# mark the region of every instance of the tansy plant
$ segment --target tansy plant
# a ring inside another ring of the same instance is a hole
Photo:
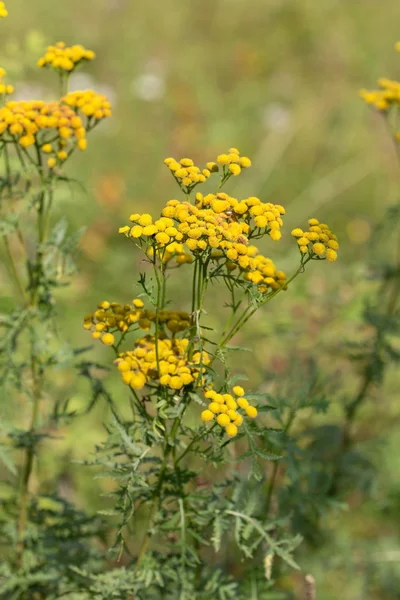
[[[0,384],[2,403],[0,426],[0,459],[9,471],[1,487],[0,502],[1,555],[0,566],[0,597],[5,598],[52,598],[56,580],[62,581],[65,565],[82,564],[87,551],[83,549],[82,540],[86,534],[98,533],[98,525],[55,496],[51,503],[43,494],[32,494],[32,482],[36,480],[36,458],[42,443],[51,436],[52,429],[69,415],[68,401],[59,397],[53,374],[55,369],[74,365],[76,353],[60,340],[56,324],[55,289],[66,284],[74,270],[74,255],[80,234],[70,234],[65,219],[55,224],[52,220],[52,210],[60,187],[70,182],[64,171],[64,166],[73,153],[86,150],[88,136],[98,124],[111,115],[110,105],[106,98],[94,91],[67,92],[67,76],[63,75],[61,95],[55,94],[53,100],[12,100],[8,97],[15,89],[5,80],[6,72],[0,68],[0,159],[2,166],[0,182],[0,235],[14,296],[2,296],[0,320]],[[57,70],[72,71],[70,60],[76,65],[84,59],[91,60],[94,54],[76,46],[69,48],[59,42],[54,50],[55,57],[62,50],[62,62],[49,61],[48,51],[44,60]],[[49,566],[58,552],[59,557],[56,571]],[[64,560],[75,542],[74,559]],[[7,9],[0,2],[0,17],[7,17]],[[58,524],[55,531],[53,516]]]
[[[94,53],[81,46],[68,47],[61,42],[49,47],[37,65],[56,71],[60,80],[60,97],[50,101],[8,99],[14,90],[0,70],[0,157],[4,164],[0,185],[1,211],[0,230],[15,296],[7,301],[1,318],[1,389],[5,401],[0,429],[0,457],[10,473],[1,498],[1,538],[7,550],[0,565],[0,595],[7,600],[105,599],[141,600],[197,598],[201,600],[263,598],[273,584],[272,573],[285,563],[296,568],[292,555],[301,538],[291,535],[286,521],[269,515],[275,475],[265,485],[263,461],[277,461],[281,456],[271,451],[271,431],[264,421],[264,413],[272,409],[255,390],[245,389],[231,371],[229,342],[258,310],[286,289],[311,261],[336,261],[338,241],[327,225],[311,218],[307,228],[292,231],[298,246],[299,265],[288,278],[258,247],[260,239],[272,244],[281,240],[285,208],[252,196],[239,200],[223,191],[230,180],[251,168],[251,161],[234,147],[200,169],[190,158],[164,160],[181,193],[181,199],[169,200],[157,218],[135,212],[118,232],[143,253],[148,269],[140,275],[138,295],[118,302],[103,300],[84,319],[84,328],[113,352],[113,363],[128,391],[115,403],[98,376],[100,365],[79,358],[82,352],[60,342],[54,291],[67,283],[74,270],[74,253],[79,236],[69,234],[66,222],[52,223],[52,211],[59,187],[69,180],[63,168],[73,153],[86,150],[89,133],[112,113],[107,98],[91,90],[68,92],[69,74],[81,64],[94,58]],[[119,562],[111,564],[105,555],[110,531],[98,517],[90,517],[57,495],[36,467],[59,423],[66,424],[75,416],[53,373],[63,368],[76,368],[92,387],[92,405],[102,397],[113,412],[105,441],[97,446],[95,456],[84,461],[115,482],[101,512],[118,520],[114,547]],[[211,290],[218,283],[228,296],[226,322],[218,333],[209,330],[206,308],[212,306]],[[173,307],[168,282],[179,277],[189,296],[188,306]],[[248,561],[235,579],[219,561],[220,551],[227,546],[234,562]],[[248,482],[235,465],[247,461],[251,478]],[[9,408],[11,391],[18,406],[19,423]],[[0,2],[0,18],[8,14]],[[287,436],[291,422],[281,428]]]
[[[281,238],[285,208],[252,196],[239,200],[222,190],[231,179],[251,167],[251,161],[234,147],[203,168],[195,165],[191,158],[167,158],[164,163],[176,181],[183,198],[167,201],[159,216],[133,213],[119,231],[134,248],[139,249],[150,269],[139,275],[140,293],[129,303],[104,300],[84,318],[84,327],[94,339],[111,348],[114,365],[128,389],[132,413],[130,420],[124,420],[114,404],[113,411],[115,422],[108,441],[91,464],[99,464],[119,482],[114,513],[120,517],[116,547],[133,554],[137,598],[158,598],[162,586],[170,598],[209,597],[218,589],[217,573],[210,568],[209,538],[216,552],[233,531],[241,554],[261,565],[264,557],[270,566],[275,554],[295,566],[290,554],[300,539],[282,536],[281,526],[268,520],[268,509],[259,515],[254,507],[248,512],[242,497],[242,482],[229,467],[226,473],[210,470],[232,460],[250,460],[251,476],[262,481],[262,469],[258,461],[280,458],[268,451],[268,430],[263,421],[263,413],[272,408],[262,402],[262,397],[238,384],[229,367],[229,342],[258,310],[286,289],[311,261],[337,260],[338,240],[326,224],[310,218],[308,231],[297,228],[291,232],[299,247],[299,265],[290,277],[276,267],[272,260],[260,252],[257,242],[268,237],[273,245]],[[213,336],[207,323],[210,289],[220,282],[230,298],[225,326]],[[175,277],[190,291],[190,304],[183,310],[171,306],[168,283]],[[153,573],[146,586],[139,581],[155,568],[162,582]],[[201,193],[201,184],[214,185],[215,193]],[[238,589],[235,585],[231,595],[219,593],[221,598],[238,598]],[[267,589],[270,584],[263,575],[260,590]]]

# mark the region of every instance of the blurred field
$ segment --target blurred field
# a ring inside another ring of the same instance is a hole
[[[167,156],[190,156],[202,164],[234,145],[253,159],[253,169],[228,185],[233,196],[255,196],[285,205],[287,212],[283,242],[267,249],[289,273],[298,259],[289,231],[313,215],[330,224],[342,243],[340,259],[335,265],[313,265],[307,278],[298,280],[290,292],[250,324],[240,340],[254,349],[251,358],[241,357],[241,369],[245,365],[254,389],[268,384],[268,374],[281,372],[291,356],[312,355],[337,377],[344,365],[335,349],[341,340],[359,335],[360,309],[370,287],[361,281],[372,231],[386,206],[398,199],[399,172],[394,151],[382,121],[370,113],[358,97],[359,87],[374,85],[378,76],[399,76],[400,58],[393,45],[399,39],[400,3],[390,0],[383,5],[376,1],[296,0],[196,0],[142,3],[125,0],[100,0],[51,3],[45,0],[11,0],[1,43],[3,64],[16,86],[18,98],[51,97],[57,92],[51,73],[36,70],[36,61],[48,44],[61,40],[82,44],[96,51],[97,60],[73,77],[72,88],[91,87],[110,96],[115,116],[92,136],[86,153],[74,158],[67,170],[70,176],[84,182],[87,191],[66,188],[58,199],[58,216],[66,215],[72,229],[86,227],[81,246],[80,273],[72,286],[59,292],[63,332],[74,346],[88,345],[88,337],[81,327],[82,318],[100,299],[131,301],[138,276],[138,256],[116,231],[132,212],[154,211],[179,192],[162,160]],[[395,400],[400,377],[391,372],[384,394],[365,408],[359,438],[379,468],[380,476],[365,502],[356,494],[350,500],[351,512],[334,515],[326,524],[327,540],[322,549],[303,549],[298,562],[317,578],[318,600],[392,600],[400,597],[399,588],[392,582],[400,581],[399,509],[400,505],[399,462],[396,445],[400,412]],[[60,473],[61,480],[77,503],[100,507],[103,482],[93,482],[85,469],[70,464],[70,460],[88,455],[101,434],[105,410],[75,422],[74,435],[53,444],[57,454],[42,457],[41,470]],[[84,406],[84,385],[73,391],[76,407]],[[185,280],[172,281],[176,296],[185,296]],[[334,404],[328,417],[333,421],[340,416],[339,403]],[[110,387],[124,399],[115,377]],[[369,448],[369,439],[379,432],[382,437]],[[96,357],[106,360],[106,352],[97,347]],[[68,375],[60,375],[60,387],[68,384]],[[343,385],[352,390],[355,381],[350,378]],[[224,310],[217,295],[218,315]],[[0,277],[5,282],[5,269],[0,266]]]

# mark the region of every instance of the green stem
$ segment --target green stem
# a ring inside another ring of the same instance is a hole
[[[11,274],[22,297],[25,302],[27,301],[27,298],[24,286],[20,278],[13,255],[11,251],[8,239],[6,235],[4,235],[3,238],[7,256],[9,261]]]
[[[166,443],[164,449],[164,455],[155,491],[151,501],[151,509],[146,521],[145,534],[140,548],[136,565],[140,566],[148,549],[151,537],[151,528],[159,506],[165,476],[168,464],[168,459],[173,447],[171,439],[173,443],[183,415],[183,411],[181,416],[175,418],[170,434],[166,440]]]
[[[37,212],[37,226],[38,234],[36,255],[35,274],[31,282],[32,288],[30,306],[33,310],[37,308],[38,300],[38,293],[41,279],[43,255],[43,245],[47,239],[49,216],[46,216],[45,210],[46,182],[44,178],[42,167],[42,162],[39,145],[36,145],[37,157],[38,161],[36,165],[42,184],[42,189],[39,200],[39,206]],[[24,534],[28,517],[28,511],[30,491],[30,482],[33,468],[35,444],[33,442],[26,448],[24,465],[23,469],[18,521],[17,528],[18,533],[17,544],[17,563],[21,564],[24,547]],[[33,403],[30,428],[30,434],[35,435],[39,415],[42,385],[41,376],[39,370],[39,363],[35,346],[34,334],[32,330],[31,335],[31,366],[32,388]],[[48,211],[50,211],[51,203],[51,194],[50,197]]]
[[[21,491],[18,522],[17,525],[17,564],[21,564],[24,547],[24,535],[28,514],[30,480],[33,468],[34,452],[34,444],[32,440],[26,450],[23,470],[22,474]],[[39,413],[41,393],[41,378],[38,372],[35,345],[32,332],[31,347],[31,365],[33,400],[33,404],[30,427],[31,434],[35,434]]]
[[[277,295],[282,292],[284,288],[280,288],[267,296],[264,301],[263,301],[256,306],[248,306],[244,311],[235,324],[228,333],[224,337],[222,336],[217,348],[217,350],[221,350],[230,340],[247,322],[257,311],[261,306],[263,306],[269,302]],[[300,263],[299,267],[286,283],[286,288],[298,275],[304,271],[304,267],[311,258],[309,257]]]

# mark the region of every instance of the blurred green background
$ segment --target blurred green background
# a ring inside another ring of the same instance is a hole
[[[92,88],[107,95],[113,104],[113,117],[91,134],[87,151],[74,157],[66,169],[70,176],[83,182],[87,191],[67,187],[59,194],[55,219],[67,216],[71,229],[85,227],[79,260],[80,271],[72,286],[59,292],[61,328],[73,347],[90,343],[81,326],[82,317],[102,299],[129,302],[134,295],[141,258],[117,231],[132,212],[155,212],[180,192],[163,163],[165,156],[190,156],[200,165],[234,145],[253,159],[253,168],[230,182],[227,191],[235,197],[252,195],[284,205],[287,210],[283,240],[275,246],[270,240],[266,251],[289,274],[299,259],[289,231],[314,216],[329,224],[341,242],[340,260],[333,265],[316,263],[275,306],[259,313],[238,340],[252,347],[253,355],[240,361],[255,390],[268,386],[268,373],[283,371],[291,356],[314,356],[331,375],[340,372],[340,384],[352,390],[356,384],[337,348],[343,340],[361,336],[361,305],[372,289],[363,279],[372,231],[386,208],[398,198],[399,175],[395,152],[382,120],[370,113],[358,96],[359,87],[373,86],[378,76],[397,77],[400,70],[400,56],[393,48],[400,35],[400,2],[317,0],[170,0],[166,3],[125,0],[96,0],[51,3],[47,0],[9,0],[9,19],[2,25],[1,58],[19,99],[56,97],[57,83],[53,74],[36,69],[36,62],[47,46],[61,39],[69,44],[80,43],[96,52],[98,58],[73,76],[70,89]],[[387,385],[364,409],[357,433],[371,459],[379,464],[379,477],[366,498],[357,493],[349,499],[350,511],[337,513],[325,521],[326,544],[315,551],[303,547],[298,556],[299,564],[317,578],[318,600],[389,600],[400,597],[393,581],[400,581],[399,515],[400,499],[398,439],[400,412],[396,400],[399,377],[390,372]],[[89,472],[71,464],[71,460],[88,456],[102,435],[102,422],[108,413],[104,406],[59,434],[65,436],[41,459],[41,473],[56,474],[78,505],[100,507],[107,482],[93,481]],[[216,326],[224,304],[217,294],[209,302],[210,323]],[[177,299],[185,289],[184,270],[170,284]],[[85,405],[85,387],[71,390],[76,408]],[[340,398],[335,398],[328,419],[340,420]],[[286,585],[297,590],[295,597],[301,598],[300,576],[293,576]],[[91,357],[108,362],[107,350],[98,346]],[[116,376],[110,377],[110,387],[124,399]],[[59,374],[60,389],[68,385],[69,374]],[[6,281],[5,267],[0,267],[1,280]]]

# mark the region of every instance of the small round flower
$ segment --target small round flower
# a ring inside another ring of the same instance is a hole
[[[238,176],[241,172],[241,168],[238,164],[234,163],[233,163],[228,166],[229,170],[234,176]]]
[[[298,228],[296,228],[292,230],[291,235],[294,237],[298,237],[298,238],[302,237],[304,233],[302,229]]]
[[[101,339],[102,343],[108,346],[112,346],[114,344],[115,340],[114,335],[110,333],[105,333],[102,337]]]
[[[213,162],[207,162],[206,165],[207,171],[208,169],[211,173],[215,172],[218,172],[219,168],[217,163]]]
[[[5,4],[4,2],[0,2],[0,18],[4,18],[8,16],[8,12],[5,6]]]
[[[226,406],[231,410],[235,410],[237,408],[237,404],[236,401],[231,398],[226,400]]]
[[[170,388],[178,390],[182,388],[184,384],[182,378],[179,376],[173,376],[170,381],[169,386]]]
[[[214,414],[209,410],[204,410],[201,414],[201,419],[204,421],[209,421],[213,420],[214,416]]]
[[[228,154],[222,154],[217,157],[217,162],[222,165],[226,165],[230,164],[231,160]]]
[[[225,427],[229,425],[230,423],[230,419],[228,415],[226,414],[219,414],[217,418],[218,425],[219,424],[221,427]]]
[[[337,241],[332,239],[330,240],[329,240],[327,244],[329,248],[334,249],[332,250],[337,250],[339,249],[339,245]]]
[[[131,388],[140,390],[144,387],[146,383],[146,379],[143,373],[137,372],[139,373],[134,373],[131,379],[130,380],[129,384]]]
[[[270,232],[270,236],[272,240],[277,241],[281,239],[282,235],[280,231],[276,229],[274,229]]]
[[[226,432],[229,437],[234,437],[237,435],[238,431],[237,426],[232,423],[227,426],[226,427]]]
[[[247,409],[249,405],[249,403],[247,399],[242,397],[243,398],[238,398],[237,402],[238,402],[239,407],[243,409]]]
[[[255,418],[257,416],[258,412],[256,408],[250,405],[245,409],[246,411],[247,416],[251,418]]]
[[[53,168],[56,164],[56,159],[54,158],[49,158],[47,162],[47,163],[49,167],[49,168]]]
[[[314,252],[317,256],[322,257],[325,253],[326,249],[324,244],[320,243],[315,243],[312,248]]]
[[[130,231],[130,236],[134,238],[140,238],[143,232],[143,228],[141,226],[137,225],[133,226]]]
[[[232,390],[235,395],[238,396],[243,396],[245,392],[244,391],[243,387],[239,386],[234,386]]]
[[[237,426],[238,428],[243,422],[243,417],[239,414],[237,414],[237,416],[235,420],[234,419],[233,424]]]
[[[246,168],[247,168],[251,167],[252,163],[250,159],[249,158],[244,156],[240,158],[240,163],[241,167]]]
[[[163,232],[160,232],[156,234],[155,238],[156,240],[159,244],[164,245],[168,244],[170,241],[170,236]]]
[[[326,251],[326,259],[330,262],[335,262],[337,259],[337,252],[331,248],[328,248]]]
[[[216,414],[220,412],[220,404],[216,402],[211,402],[208,407],[210,411]]]

